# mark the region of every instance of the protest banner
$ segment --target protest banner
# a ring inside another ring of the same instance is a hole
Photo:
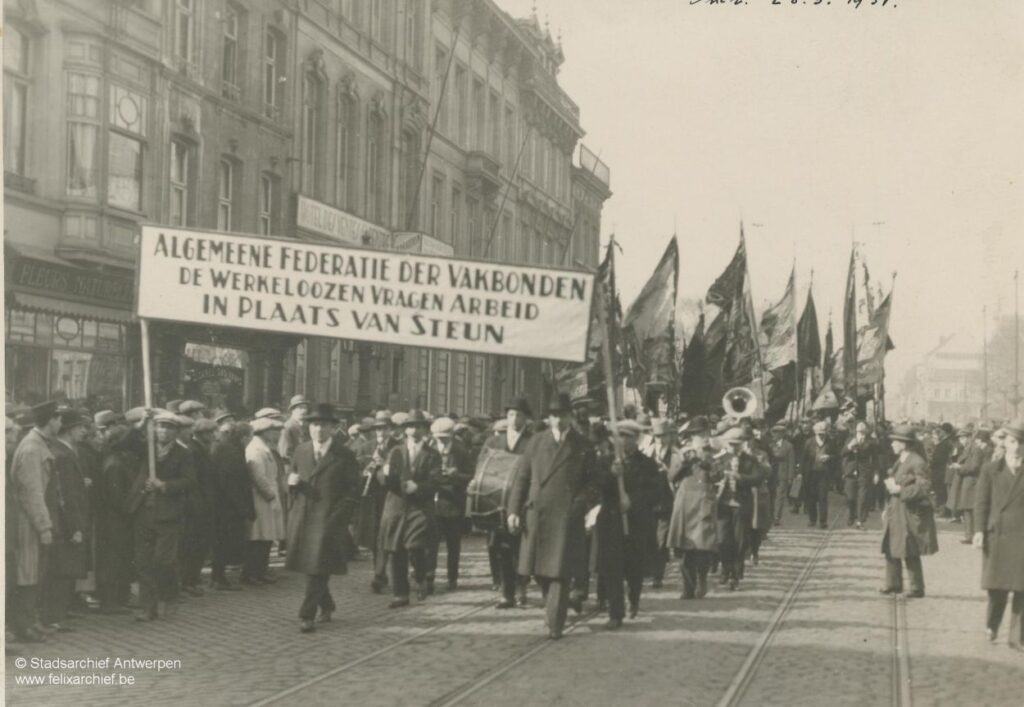
[[[590,273],[355,248],[290,240],[144,225],[141,232],[136,313],[140,318],[255,329],[284,333],[573,362],[585,361],[594,277]]]

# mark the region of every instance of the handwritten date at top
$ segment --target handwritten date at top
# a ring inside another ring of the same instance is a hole
[[[834,0],[837,5],[842,4],[859,8],[863,5],[883,7],[887,6],[896,7],[896,0],[844,0]],[[770,0],[772,5],[833,5],[833,0]]]

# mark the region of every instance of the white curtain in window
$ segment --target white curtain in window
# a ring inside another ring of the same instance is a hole
[[[88,124],[71,122],[69,126],[69,151],[68,194],[75,196],[83,196],[96,197],[96,175],[95,152],[98,130],[97,126]]]

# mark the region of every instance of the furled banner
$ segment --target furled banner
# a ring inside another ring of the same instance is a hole
[[[585,361],[594,277],[591,273],[471,261],[221,233],[148,226],[142,227],[137,282],[136,314],[142,318],[254,329],[275,332],[574,362]]]

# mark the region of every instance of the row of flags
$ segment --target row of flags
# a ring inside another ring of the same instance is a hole
[[[678,239],[674,236],[640,293],[623,315],[615,280],[615,258],[618,247],[613,236],[596,276],[587,363],[565,366],[553,372],[558,390],[603,399],[605,340],[612,359],[610,368],[617,384],[624,380],[629,387],[666,396],[672,409],[694,415],[717,411],[726,390],[739,386],[750,387],[760,399],[766,420],[773,421],[805,411],[839,406],[841,400],[881,399],[886,353],[894,347],[888,334],[893,291],[885,295],[877,306],[866,261],[860,257],[864,280],[858,289],[858,251],[852,248],[844,297],[842,348],[836,349],[830,320],[823,351],[812,285],[802,309],[798,312],[795,264],[780,299],[766,309],[758,321],[753,304],[745,237],[741,224],[739,245],[726,268],[708,289],[704,301],[714,316],[702,309],[692,335],[682,348],[681,366],[677,353],[675,324],[679,265]]]

